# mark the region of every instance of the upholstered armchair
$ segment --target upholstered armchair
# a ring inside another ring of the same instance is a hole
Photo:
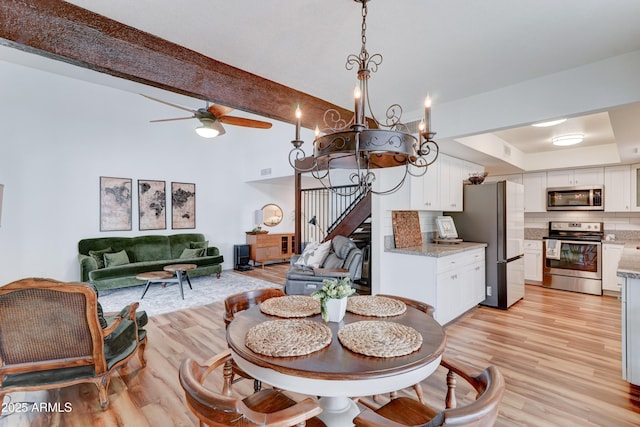
[[[69,283],[48,279],[29,278],[14,282],[0,288],[0,402],[6,393],[59,388],[90,381],[98,388],[100,404],[103,409],[108,406],[108,390],[111,372],[128,362],[137,351],[141,366],[145,365],[144,350],[147,340],[146,332],[142,328],[147,320],[145,312],[136,313],[137,302],[126,307],[119,313],[104,316],[98,302],[98,295],[93,287],[84,283]]]
[[[344,236],[335,236],[330,243],[330,250],[325,254],[321,254],[312,266],[303,264],[299,261],[307,256],[306,251],[301,255],[295,255],[291,258],[289,270],[286,275],[285,290],[286,294],[310,294],[322,287],[324,279],[331,278],[340,279],[347,276],[353,281],[360,279],[362,272],[362,252],[352,240]]]

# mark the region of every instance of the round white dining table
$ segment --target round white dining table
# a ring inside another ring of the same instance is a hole
[[[347,313],[341,323],[328,322],[333,337],[329,346],[305,356],[281,357],[267,356],[254,352],[245,345],[245,336],[251,328],[263,322],[280,318],[262,313],[258,305],[236,315],[227,328],[227,338],[234,360],[238,366],[253,377],[280,389],[320,397],[319,402],[324,411],[318,416],[329,426],[353,426],[352,420],[361,411],[351,397],[381,394],[412,386],[432,374],[438,367],[445,347],[446,337],[443,327],[424,311],[408,306],[406,312],[397,316],[380,318]],[[413,328],[422,335],[423,342],[418,350],[408,355],[395,357],[370,357],[350,351],[341,344],[338,338],[338,330],[347,324],[365,320],[381,320],[399,323]],[[322,322],[320,314],[305,319]]]

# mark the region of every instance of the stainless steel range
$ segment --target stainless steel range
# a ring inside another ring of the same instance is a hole
[[[543,285],[552,288],[598,295],[602,295],[602,249],[601,242],[604,234],[602,222],[550,222],[548,235],[543,242]]]

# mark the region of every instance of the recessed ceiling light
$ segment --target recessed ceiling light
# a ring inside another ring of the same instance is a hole
[[[537,127],[548,127],[563,123],[567,120],[566,118],[562,118],[562,119],[553,120],[551,121],[543,122],[532,124],[532,126]]]
[[[583,141],[584,137],[582,134],[572,134],[568,135],[565,135],[552,138],[552,144],[559,146],[568,146],[577,144]]]

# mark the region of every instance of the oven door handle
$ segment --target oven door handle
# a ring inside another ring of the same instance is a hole
[[[591,245],[601,245],[602,243],[598,241],[577,241],[561,239],[553,239],[560,241],[561,244],[567,243],[572,244]]]

